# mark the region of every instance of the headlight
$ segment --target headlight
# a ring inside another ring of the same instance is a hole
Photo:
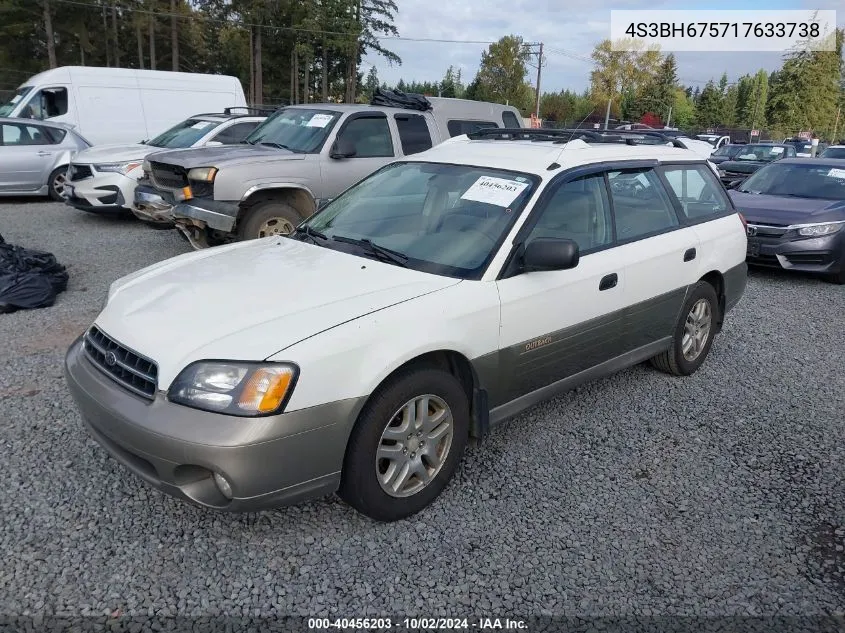
[[[202,167],[200,168],[194,168],[188,171],[188,179],[193,181],[202,182],[213,182],[218,170],[214,167]]]
[[[142,164],[142,168],[144,172],[149,173],[153,172],[152,171],[151,162],[147,159],[145,159]]]
[[[199,361],[187,366],[175,379],[168,392],[168,400],[194,408],[242,417],[260,417],[280,412],[289,398],[298,375],[298,369],[295,365],[279,363],[258,363],[234,361]]]
[[[815,237],[829,235],[838,232],[842,227],[845,222],[832,222],[828,223],[801,225],[793,228],[798,228],[798,234],[802,236]]]
[[[124,175],[133,170],[143,165],[144,161],[140,159],[131,161],[118,163],[108,163],[93,165],[98,172],[109,172],[120,173]]]

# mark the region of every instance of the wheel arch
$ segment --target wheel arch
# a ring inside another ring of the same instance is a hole
[[[721,331],[723,325],[726,305],[725,282],[723,274],[717,270],[712,270],[701,277],[699,281],[708,283],[715,289],[719,305],[719,315],[717,323],[717,332]]]
[[[258,203],[276,200],[284,202],[297,211],[304,221],[316,211],[316,203],[313,193],[306,186],[296,183],[267,183],[250,187],[243,196],[240,202],[236,222],[240,222],[249,210]]]
[[[422,353],[403,362],[387,373],[373,390],[367,400],[399,373],[414,368],[430,368],[442,370],[454,376],[461,384],[467,397],[470,411],[470,437],[480,440],[485,436],[489,429],[489,411],[487,395],[471,362],[463,353],[450,349],[445,348]]]

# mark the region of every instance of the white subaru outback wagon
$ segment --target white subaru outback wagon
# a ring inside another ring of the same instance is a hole
[[[358,511],[383,522],[409,517],[433,502],[450,480],[470,438],[482,438],[495,424],[576,385],[649,359],[657,369],[679,376],[693,374],[704,361],[728,311],[738,303],[746,287],[746,235],[743,222],[708,162],[690,150],[601,140],[589,142],[551,131],[491,129],[460,137],[387,166],[348,189],[287,236],[247,241],[182,255],[145,268],[113,283],[101,314],[67,352],[64,372],[89,433],[128,469],[154,487],[207,508],[242,511],[276,507],[335,492]]]

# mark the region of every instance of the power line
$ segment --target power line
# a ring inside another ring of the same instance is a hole
[[[222,18],[217,18],[200,14],[202,19],[223,24],[234,24],[244,27],[262,28],[263,29],[320,35],[329,35],[340,36],[357,39],[359,34],[354,33],[286,26],[280,26],[246,22],[242,20],[234,20]],[[382,40],[439,43],[486,45],[496,43],[493,41],[445,39],[437,38],[419,38],[384,35],[373,35],[375,39]],[[137,8],[121,7],[119,11],[162,17],[174,17],[183,19],[197,16],[187,16],[183,14],[164,11],[155,11]],[[100,11],[102,7],[78,0],[54,0],[60,3],[83,7]]]

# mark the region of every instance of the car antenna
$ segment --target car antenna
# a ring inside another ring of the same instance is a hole
[[[564,144],[569,142],[573,138],[575,133],[580,127],[595,111],[595,106],[573,130],[569,137]]]

